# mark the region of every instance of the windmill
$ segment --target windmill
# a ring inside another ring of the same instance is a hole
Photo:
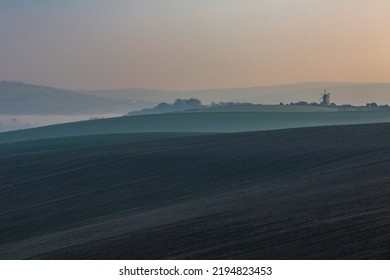
[[[331,105],[330,104],[330,92],[327,92],[326,88],[323,93],[319,93],[320,97],[318,100],[321,101],[320,105],[327,106]]]

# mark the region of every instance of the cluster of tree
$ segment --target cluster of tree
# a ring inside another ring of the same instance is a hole
[[[253,103],[247,102],[220,102],[218,103],[212,102],[210,106],[211,108],[222,107],[228,107],[239,106],[243,106],[254,105]]]
[[[132,112],[128,113],[127,115],[135,115],[156,114],[166,113],[177,112],[181,112],[201,109],[204,108],[204,107],[199,99],[191,98],[189,99],[176,99],[173,104],[165,103],[166,102],[160,103],[155,107],[141,110],[142,111]]]
[[[389,109],[390,107],[388,104],[382,105],[378,105],[377,103],[373,102],[371,103],[367,103],[366,105],[362,106],[357,106],[349,104],[337,105],[334,103],[332,103],[328,106],[336,107],[342,109],[354,109],[358,110],[358,109],[362,110],[369,109]],[[309,103],[304,101],[298,101],[300,102],[295,102],[287,103],[285,104],[281,102],[279,105],[284,106],[282,105],[301,106],[324,106],[324,105],[314,102]]]
[[[338,107],[345,110],[347,109],[364,110],[387,109],[389,109],[390,108],[389,105],[385,104],[386,105],[378,105],[378,104],[374,102],[372,103],[367,103],[366,105],[362,106],[355,106],[350,104],[346,104],[337,106]]]
[[[372,103],[368,103],[363,107],[372,108],[389,108],[389,105],[388,104],[382,105],[378,105],[378,104],[374,102]]]
[[[163,103],[158,104],[154,109],[155,109],[163,111],[185,111],[199,109],[203,107],[201,101],[198,99],[192,98],[190,99],[176,99],[173,104]]]
[[[285,104],[281,102],[279,105],[287,105],[304,106],[323,106],[325,105],[318,103],[314,102],[308,103],[310,102],[301,101],[297,101],[299,102],[292,102]],[[334,103],[330,103],[332,104],[329,104],[329,106],[338,106]]]

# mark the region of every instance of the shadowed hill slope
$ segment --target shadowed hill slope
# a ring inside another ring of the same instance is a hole
[[[364,125],[309,128],[188,137],[90,148],[0,156],[0,259],[34,258],[45,259],[287,259],[386,259],[390,257],[390,151],[390,124]]]
[[[116,145],[126,143],[141,142],[172,138],[193,136],[198,135],[205,135],[209,133],[124,133],[120,134],[110,134],[77,136],[71,137],[56,138],[42,139],[18,142],[6,143],[0,143],[0,155],[4,155],[41,152],[45,151],[62,150],[67,149],[87,147],[96,147],[110,145]]]

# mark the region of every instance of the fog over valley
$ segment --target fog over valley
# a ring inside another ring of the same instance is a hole
[[[0,132],[10,131],[24,129],[49,125],[56,124],[71,122],[88,120],[115,117],[120,116],[117,114],[96,114],[92,115],[0,115]]]

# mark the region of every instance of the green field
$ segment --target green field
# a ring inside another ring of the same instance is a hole
[[[251,105],[225,106],[218,107],[208,108],[197,111],[200,112],[260,112],[258,113],[265,112],[273,112],[277,113],[278,112],[293,113],[302,112],[300,113],[309,112],[333,112],[344,111],[339,107],[314,106],[289,105],[262,105],[255,104]],[[347,111],[356,111],[356,107],[355,109],[352,108]]]

